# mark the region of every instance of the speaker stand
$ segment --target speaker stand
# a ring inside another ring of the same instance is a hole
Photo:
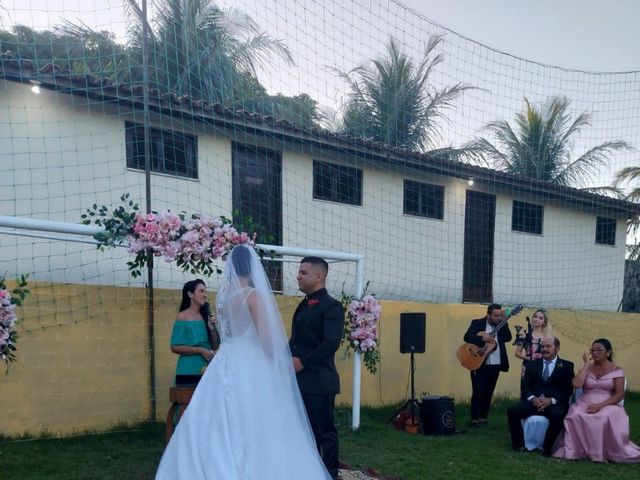
[[[406,401],[392,416],[387,423],[389,423],[398,416],[399,413],[403,411],[410,411],[413,416],[418,419],[421,434],[424,433],[423,423],[420,414],[420,407],[418,402],[415,396],[415,385],[414,381],[415,365],[414,354],[413,350],[410,354],[410,376],[411,394],[411,398]]]

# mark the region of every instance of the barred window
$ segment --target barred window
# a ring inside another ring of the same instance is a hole
[[[444,219],[444,186],[417,182],[409,180],[404,180],[404,193],[403,210],[404,214],[420,216],[429,218]]]
[[[617,220],[598,216],[596,223],[596,233],[595,242],[596,244],[611,245],[615,245],[616,229],[616,221]]]
[[[150,168],[152,172],[190,178],[198,178],[197,159],[197,136],[154,128],[150,128]],[[145,171],[144,153],[144,129],[142,125],[129,122],[125,122],[126,142],[126,160],[128,168]]]
[[[514,231],[537,234],[542,234],[543,228],[544,206],[513,200],[512,217],[512,230]]]
[[[314,160],[313,163],[313,198],[318,199],[353,205],[362,205],[362,169],[340,165]]]

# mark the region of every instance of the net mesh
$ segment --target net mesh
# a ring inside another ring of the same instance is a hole
[[[433,22],[393,0],[247,0],[221,1],[149,0],[149,48],[151,209],[250,218],[261,227],[259,241],[286,246],[364,254],[368,289],[383,298],[448,303],[495,301],[552,307],[616,311],[622,298],[627,219],[638,211],[624,201],[576,189],[612,185],[617,171],[635,165],[640,129],[640,72],[585,72],[538,64],[485,46]],[[123,193],[145,205],[142,21],[140,1],[0,1],[0,211],[2,215],[76,223],[92,204],[114,207]],[[144,286],[144,278],[132,279],[127,270],[128,253],[121,249],[98,251],[92,245],[11,235],[0,233],[0,271],[10,277],[25,272],[38,286],[42,311],[24,325],[25,332],[77,321],[103,308],[102,286],[114,287],[107,298]],[[539,155],[508,150],[500,141],[498,126],[508,124],[519,136],[518,114],[525,114],[527,106],[540,116],[521,143]],[[193,277],[172,265],[156,261],[156,288],[174,290]],[[270,267],[275,290],[296,294],[296,261]],[[328,287],[334,292],[353,291],[354,265],[334,263]],[[604,158],[587,158],[588,174],[558,178],[559,168],[598,146]],[[552,168],[539,165],[539,179],[504,173],[522,158],[534,166],[552,156]],[[566,107],[548,137],[543,136],[553,98]],[[482,137],[505,154],[497,157],[478,147]],[[562,135],[580,117],[585,122],[563,139]],[[59,295],[59,285],[84,285]]]

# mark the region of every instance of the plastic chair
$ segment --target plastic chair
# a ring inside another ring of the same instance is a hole
[[[549,421],[546,417],[539,415],[534,415],[522,420],[523,433],[524,433],[525,448],[530,451],[537,449],[542,449],[546,432],[549,425]]]

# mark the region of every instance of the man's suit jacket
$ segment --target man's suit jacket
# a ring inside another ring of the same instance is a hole
[[[512,333],[507,323],[498,332],[496,338],[498,344],[500,348],[500,370],[505,372],[509,370],[509,362],[507,352],[504,344],[511,341],[512,337]],[[464,336],[464,342],[473,344],[482,347],[484,344],[481,337],[476,334],[482,331],[486,331],[487,321],[486,317],[484,318],[472,320],[468,329]],[[488,354],[484,361],[489,357],[489,356]]]
[[[559,404],[564,405],[568,408],[570,398],[573,393],[572,379],[574,378],[574,364],[571,362],[558,357],[553,371],[546,383],[543,378],[544,363],[543,360],[525,361],[523,365],[524,373],[521,382],[521,398],[524,402],[532,395],[538,397],[543,395],[547,398],[555,398]]]
[[[294,314],[292,324],[292,333],[289,344],[293,356],[299,357],[304,368],[297,375],[298,384],[302,393],[315,394],[338,394],[340,390],[339,378],[334,361],[335,353],[340,346],[345,320],[342,304],[330,296],[324,288],[307,296],[298,306]]]

